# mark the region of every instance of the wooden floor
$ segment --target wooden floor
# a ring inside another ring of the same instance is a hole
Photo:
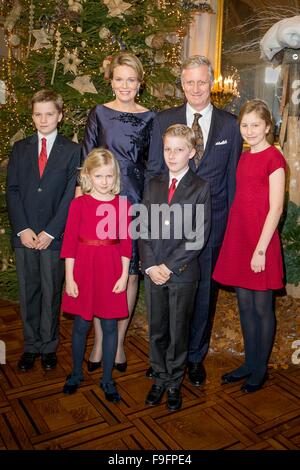
[[[206,361],[208,377],[205,387],[201,389],[194,388],[185,378],[183,389],[183,408],[178,412],[168,412],[164,401],[157,407],[150,408],[144,404],[145,396],[152,382],[144,376],[148,363],[148,343],[132,330],[127,337],[126,350],[129,366],[125,374],[115,372],[115,378],[123,400],[118,404],[109,404],[104,400],[103,393],[98,386],[101,370],[89,375],[85,369],[85,381],[77,393],[71,396],[63,396],[62,389],[66,376],[71,370],[70,343],[71,320],[63,318],[61,322],[61,341],[58,353],[59,363],[56,370],[44,372],[38,360],[33,370],[27,373],[18,372],[16,365],[22,350],[22,333],[17,306],[1,301],[0,306],[0,339],[7,344],[7,363],[1,366],[0,387],[0,450],[34,449],[133,450],[249,449],[282,450],[300,448],[300,366],[294,366],[286,370],[270,371],[270,379],[262,390],[249,396],[240,392],[240,385],[221,386],[219,382],[221,374],[239,364],[239,359],[229,356],[209,356]],[[89,351],[93,340],[90,336],[88,346]]]

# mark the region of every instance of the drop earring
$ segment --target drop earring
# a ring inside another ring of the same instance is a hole
[[[115,92],[112,88],[112,93],[115,98],[115,95],[116,97]]]

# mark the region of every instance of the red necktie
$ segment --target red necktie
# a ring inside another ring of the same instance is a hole
[[[38,161],[40,177],[42,177],[45,167],[47,163],[47,153],[46,142],[46,138],[43,137],[41,140],[42,140],[42,146]]]
[[[172,178],[172,180],[171,184],[169,188],[168,197],[168,203],[169,205],[176,189],[177,178],[176,180],[176,178]]]

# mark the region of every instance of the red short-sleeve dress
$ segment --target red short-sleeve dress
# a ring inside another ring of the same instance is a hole
[[[91,320],[94,316],[105,319],[116,318],[124,318],[128,316],[128,309],[126,291],[119,293],[113,293],[112,289],[122,273],[122,267],[121,256],[131,258],[132,250],[132,241],[128,233],[130,220],[128,215],[129,205],[126,198],[117,196],[110,202],[100,201],[87,194],[73,200],[70,206],[61,253],[61,258],[74,258],[74,280],[78,284],[79,294],[77,298],[71,297],[64,293],[62,301],[62,310],[68,313],[79,315],[86,320]],[[108,239],[117,241],[112,244],[96,245],[99,239]]]
[[[255,290],[279,289],[283,287],[283,266],[281,249],[278,230],[276,229],[266,252],[266,264],[265,271],[255,274],[251,269],[250,263],[255,249],[261,234],[269,208],[269,175],[278,169],[286,167],[286,162],[280,151],[271,146],[264,150],[254,153],[247,151],[242,154],[238,165],[236,179],[236,194],[230,211],[226,230],[223,242],[214,272],[212,277],[221,284]]]

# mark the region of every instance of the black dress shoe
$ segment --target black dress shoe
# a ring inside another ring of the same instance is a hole
[[[80,386],[80,382],[83,381],[83,378],[78,379],[78,382],[70,383],[67,382],[71,379],[71,375],[68,375],[66,379],[67,379],[67,381],[64,386],[63,389],[63,393],[66,394],[70,395],[75,393],[79,387]]]
[[[118,402],[122,399],[121,398],[114,385],[110,386],[106,386],[108,385],[104,383],[100,383],[100,387],[104,392],[106,400],[107,400],[114,403]]]
[[[88,360],[87,364],[87,368],[88,372],[92,372],[96,370],[101,367],[101,361],[97,362],[95,362]]]
[[[229,384],[237,382],[246,378],[250,376],[250,373],[249,373],[242,375],[234,375],[234,373],[229,373],[231,372],[223,374],[222,377],[221,376],[222,384]]]
[[[255,384],[247,383],[247,382],[242,385],[241,387],[241,391],[245,393],[253,393],[261,389],[266,381],[269,377],[268,373],[266,373],[259,383]]]
[[[42,366],[46,371],[54,369],[57,365],[57,357],[55,352],[51,352],[53,353],[46,353],[42,354],[41,361]]]
[[[153,384],[146,398],[145,403],[151,406],[153,406],[158,405],[161,401],[162,398],[165,391],[165,389],[164,387]]]
[[[122,363],[114,363],[114,368],[120,372],[125,372],[127,368],[127,361],[126,361]]]
[[[35,360],[39,355],[38,353],[34,353],[24,352],[21,357],[18,363],[18,367],[21,371],[26,372],[34,367]]]
[[[181,393],[179,389],[174,387],[172,387],[167,390],[167,408],[171,411],[175,411],[180,409],[182,404],[182,398]]]
[[[195,386],[199,387],[204,384],[206,377],[206,372],[204,367],[202,363],[189,363],[188,366],[188,376],[191,383]]]
[[[154,374],[154,372],[152,368],[153,367],[149,367],[146,372],[145,374],[147,378],[153,378]]]

